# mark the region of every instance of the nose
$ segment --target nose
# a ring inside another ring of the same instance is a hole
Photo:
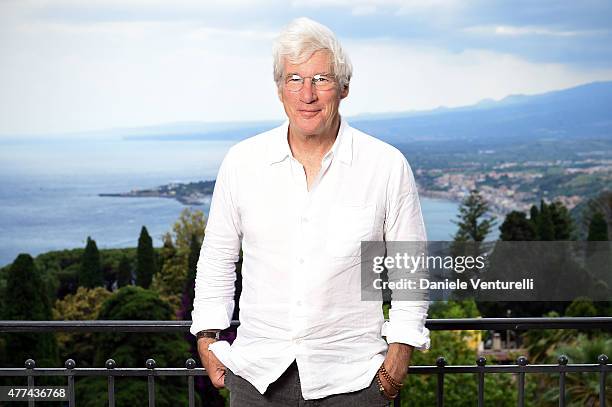
[[[300,92],[300,98],[302,102],[307,103],[311,103],[317,100],[317,91],[311,80],[305,80],[303,86],[303,87]]]

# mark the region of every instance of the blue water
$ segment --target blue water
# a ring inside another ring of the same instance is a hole
[[[233,142],[209,141],[124,141],[116,138],[89,140],[26,140],[0,141],[0,266],[10,263],[20,253],[37,254],[51,250],[84,247],[87,237],[95,239],[99,248],[136,247],[141,226],[146,226],[156,246],[160,245],[163,233],[169,232],[184,206],[175,200],[160,198],[126,198],[98,197],[99,193],[125,192],[134,189],[153,187],[171,182],[185,182],[213,179],[224,155]],[[457,203],[442,200],[421,198],[429,240],[450,240],[457,226],[450,221],[456,217]],[[208,212],[209,204],[191,207]]]

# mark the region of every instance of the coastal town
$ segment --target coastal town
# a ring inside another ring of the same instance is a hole
[[[528,211],[530,207],[541,199],[559,202],[571,210],[608,185],[612,185],[612,160],[590,158],[578,161],[565,160],[508,162],[492,166],[488,169],[478,168],[478,163],[468,163],[464,166],[456,168],[448,168],[416,169],[415,174],[422,195],[435,198],[460,201],[468,195],[470,190],[477,189],[486,200],[495,214],[505,214],[513,210]]]
[[[215,181],[198,181],[200,182],[182,183],[175,182],[160,186],[148,189],[134,189],[128,192],[116,193],[100,193],[99,196],[104,197],[148,197],[167,198],[174,199],[185,205],[201,205],[209,203],[214,189]]]
[[[489,169],[482,169],[480,163],[468,162],[460,167],[438,168],[416,168],[415,174],[420,194],[424,196],[455,201],[460,201],[468,195],[470,190],[477,189],[489,203],[493,213],[503,215],[513,210],[528,211],[530,207],[541,199],[548,201],[558,201],[571,210],[590,197],[590,191],[599,191],[606,185],[612,185],[612,160],[590,158],[579,161],[564,160],[513,162],[507,162],[491,166]],[[186,183],[175,182],[148,189],[137,189],[121,193],[101,193],[100,196],[124,197],[155,197],[175,199],[185,205],[202,205],[209,202],[214,188],[215,181],[205,181]]]

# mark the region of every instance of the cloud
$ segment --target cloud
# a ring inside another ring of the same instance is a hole
[[[106,22],[80,25],[56,23],[29,24],[21,28],[11,41],[9,58],[0,63],[0,133],[45,133],[152,124],[176,121],[232,121],[282,118],[282,108],[277,99],[272,78],[270,32],[248,30],[226,30],[173,22]]]
[[[563,37],[589,36],[598,35],[604,35],[610,33],[606,30],[562,30],[554,29],[543,26],[520,26],[498,25],[485,25],[483,26],[473,26],[462,29],[464,32],[473,34],[486,35],[509,36],[540,36]]]
[[[454,6],[461,2],[458,0],[293,0],[291,3],[293,7],[310,7],[317,8],[325,6],[330,7],[351,7],[362,6],[381,7],[404,8],[405,10],[412,9],[429,9],[444,6]]]
[[[371,4],[369,5],[357,5],[352,8],[351,13],[356,16],[363,16],[368,15],[375,14],[378,10],[376,5]]]
[[[474,2],[374,0],[295,1],[288,6],[279,0],[260,2],[207,2],[179,0],[170,4],[162,0],[124,1],[96,1],[58,0],[51,2],[20,0],[0,0],[0,90],[0,133],[45,133],[146,125],[183,121],[246,121],[284,118],[272,81],[271,40],[290,19],[303,14],[320,17],[337,32],[354,61],[355,73],[350,95],[341,108],[345,114],[429,109],[441,106],[460,106],[488,98],[499,99],[509,94],[543,92],[597,80],[612,80],[612,54],[608,39],[610,33],[597,25],[548,24],[545,19],[527,23],[492,17],[499,7],[482,3],[478,13],[474,12]]]
[[[345,104],[345,113],[351,115],[374,111],[402,111],[432,109],[441,106],[454,107],[472,104],[488,98],[499,100],[510,94],[535,94],[570,87],[597,80],[612,80],[612,69],[583,69],[556,63],[544,63],[532,62],[515,55],[476,49],[454,52],[439,48],[411,46],[391,41],[385,42],[354,41],[345,45],[350,53],[355,69],[350,95]]]
[[[428,13],[437,14],[444,13],[455,9],[462,4],[459,0],[294,0],[290,3],[293,9],[348,9],[352,15],[359,16],[364,16],[376,14],[388,14],[400,16],[405,15]]]

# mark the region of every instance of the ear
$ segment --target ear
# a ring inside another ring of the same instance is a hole
[[[349,93],[349,85],[347,84],[342,90],[340,93],[340,99],[343,99],[347,97]]]

